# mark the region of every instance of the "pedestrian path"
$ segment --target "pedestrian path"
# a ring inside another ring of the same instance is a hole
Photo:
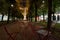
[[[32,29],[28,22],[26,23],[18,21],[17,21],[15,22],[14,22],[10,24],[3,25],[0,29],[1,33],[0,31],[0,40],[38,40],[38,35],[32,31]],[[35,34],[36,34],[36,35],[35,36]]]
[[[0,28],[0,40],[46,40],[44,39],[48,37],[46,37],[47,33],[47,30],[43,29],[44,27],[31,22],[24,21],[26,22],[20,21],[15,21],[15,22],[8,24],[4,25],[1,27]],[[52,40],[52,37],[50,37],[49,40]],[[54,38],[53,40],[55,40]],[[35,25],[35,26],[34,27],[34,25]],[[42,29],[41,30],[41,28],[42,28]]]

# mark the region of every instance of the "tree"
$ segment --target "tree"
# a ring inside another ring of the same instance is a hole
[[[55,15],[54,15],[56,11],[55,7],[56,9],[56,0],[53,0],[52,3],[52,8],[53,12],[52,10],[53,18],[54,21],[55,19]]]
[[[32,0],[30,0],[30,3],[29,12],[27,16],[30,21],[32,21],[32,17],[36,16],[35,15],[34,12],[35,8],[34,10],[35,5],[34,7],[34,1]]]
[[[5,0],[0,0],[0,11],[2,14],[2,20],[3,22],[4,13],[6,16],[7,13],[8,5]]]
[[[48,31],[48,35],[47,35],[49,38],[49,33],[51,26],[52,21],[51,21],[52,9],[52,0],[48,0],[48,21],[47,25]],[[48,38],[48,40],[49,40],[49,39]]]
[[[60,0],[52,0],[52,8],[53,14],[52,12],[53,16],[53,20],[55,20],[55,15],[54,15],[56,12],[56,8],[60,7],[59,3],[60,5]]]
[[[8,8],[8,17],[7,24],[9,22],[10,16],[11,14],[12,16],[13,11],[12,13],[12,9],[13,9],[11,5],[15,6],[13,5],[15,5],[15,0],[6,0],[7,4],[9,5]],[[13,16],[12,18],[14,19]]]

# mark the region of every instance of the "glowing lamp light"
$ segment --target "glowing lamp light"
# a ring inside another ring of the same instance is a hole
[[[26,20],[26,16],[28,11],[28,7],[23,8],[21,7],[18,8],[23,11],[21,12],[24,17],[23,20]]]
[[[13,7],[13,4],[11,4],[11,7]]]
[[[45,1],[42,1],[42,3],[45,3]]]

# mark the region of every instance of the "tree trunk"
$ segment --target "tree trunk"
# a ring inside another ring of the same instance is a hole
[[[48,33],[47,37],[48,35],[47,39],[50,40],[48,39],[49,37],[49,33],[52,21],[51,21],[52,9],[52,0],[48,0],[48,20],[47,27],[48,29]]]
[[[15,16],[13,16],[13,21],[15,21]]]
[[[57,19],[56,18],[54,14],[56,13],[54,11],[53,14],[53,21]]]
[[[55,15],[54,15],[56,11],[55,8],[56,8],[56,4],[54,4],[55,2],[55,0],[52,0],[53,4],[52,2],[53,6],[52,7],[53,14],[52,12],[53,16],[53,21],[56,20]]]
[[[45,20],[44,11],[43,13],[43,22]]]
[[[55,15],[55,3],[53,6],[53,14],[52,12],[53,16],[53,21],[56,20],[54,13]]]
[[[54,15],[54,11],[53,14],[53,22],[55,20]]]
[[[32,14],[33,10],[32,12],[33,5],[33,1],[30,1],[30,5],[29,12],[30,13],[29,16],[29,20],[32,21]]]
[[[51,21],[52,9],[52,0],[48,0],[48,25],[47,26],[50,30],[51,25]]]
[[[10,13],[8,13],[8,18],[7,22],[9,22]]]
[[[60,20],[60,16],[58,15],[57,17],[57,21],[59,21]]]
[[[8,18],[7,23],[9,23],[10,12],[10,8],[9,6],[8,13]]]
[[[32,21],[32,15],[31,17],[31,23]]]
[[[0,21],[3,21],[4,13],[2,13],[2,20]]]
[[[35,1],[35,22],[37,22],[37,5]]]

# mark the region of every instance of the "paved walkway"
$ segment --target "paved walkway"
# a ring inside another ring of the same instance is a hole
[[[0,40],[44,40],[46,39],[42,39],[44,36],[41,37],[40,34],[42,35],[47,34],[45,29],[44,31],[39,29],[44,27],[37,25],[35,23],[24,21],[26,22],[20,21],[16,21],[14,22],[9,24],[3,25],[0,27]],[[55,40],[54,38],[53,40]],[[35,26],[34,27],[34,25],[35,25]],[[51,39],[50,38],[50,40],[51,40]]]
[[[33,25],[29,22],[23,22],[17,21],[15,22],[14,22],[10,24],[2,25],[4,26],[0,27],[0,40],[40,40],[40,39],[35,31],[31,28],[32,26]]]

